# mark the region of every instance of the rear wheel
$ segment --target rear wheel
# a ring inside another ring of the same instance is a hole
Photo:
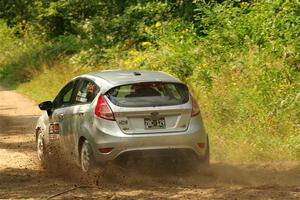
[[[83,172],[87,172],[91,171],[94,167],[95,162],[94,159],[92,149],[88,141],[86,140],[85,140],[82,145],[80,153],[80,160],[81,168]]]

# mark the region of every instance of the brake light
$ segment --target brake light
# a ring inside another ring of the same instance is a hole
[[[115,120],[114,115],[112,111],[107,103],[106,98],[105,100],[104,96],[99,96],[96,107],[95,108],[95,115],[101,118],[109,120]]]
[[[200,112],[200,110],[197,102],[195,98],[192,96],[192,111],[191,116],[193,117],[199,114]]]

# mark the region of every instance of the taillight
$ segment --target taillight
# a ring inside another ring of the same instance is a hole
[[[97,104],[95,108],[95,115],[101,118],[109,120],[115,120],[114,115],[112,111],[107,103],[105,98],[103,97],[105,96],[99,96]]]
[[[200,112],[200,110],[197,102],[195,98],[192,96],[192,111],[191,115],[192,117],[198,115]]]

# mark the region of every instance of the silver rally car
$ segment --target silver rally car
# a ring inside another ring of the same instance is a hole
[[[159,156],[184,151],[186,157],[196,157],[199,163],[209,164],[209,143],[208,136],[205,130],[197,102],[190,94],[187,86],[177,79],[163,72],[153,71],[110,70],[81,75],[72,79],[61,90],[53,101],[46,101],[39,104],[40,109],[46,111],[39,117],[36,127],[36,135],[38,159],[44,164],[49,163],[50,146],[57,141],[63,151],[74,156],[82,171],[87,172],[98,165],[96,164],[114,160],[123,155],[133,153],[143,153],[142,155],[152,152]]]

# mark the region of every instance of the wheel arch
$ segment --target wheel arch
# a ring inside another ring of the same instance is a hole
[[[81,136],[78,141],[78,155],[80,155],[82,146],[84,142],[86,139],[84,136]]]

